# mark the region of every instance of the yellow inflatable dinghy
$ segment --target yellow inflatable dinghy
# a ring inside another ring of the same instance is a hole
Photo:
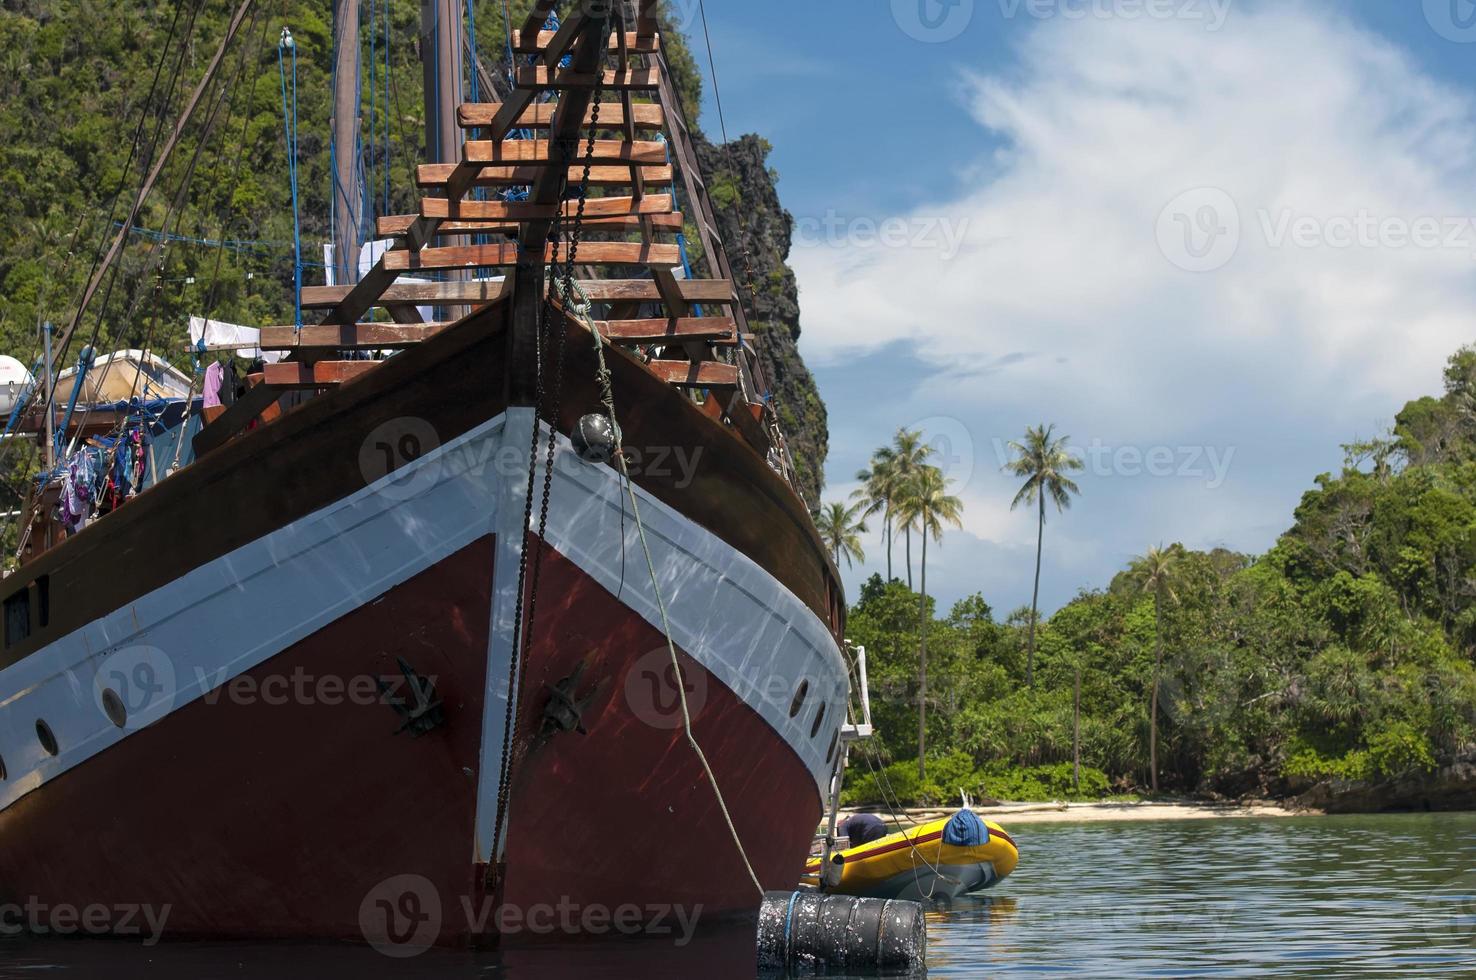
[[[831,893],[866,897],[918,900],[952,898],[989,888],[1016,869],[1019,855],[1015,841],[996,823],[979,819],[972,811],[963,810],[951,817],[929,822],[832,855],[832,862],[840,865],[840,883],[823,889]],[[808,863],[804,883],[820,886],[820,858],[814,858]]]

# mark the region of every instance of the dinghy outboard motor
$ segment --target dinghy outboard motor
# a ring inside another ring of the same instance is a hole
[[[909,901],[851,897],[810,891],[766,892],[760,909],[757,938],[759,972],[764,975],[784,974],[794,970],[810,972],[839,969],[906,973],[923,970],[926,952],[925,920],[921,904]]]

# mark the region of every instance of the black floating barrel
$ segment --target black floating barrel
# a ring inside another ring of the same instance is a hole
[[[758,963],[761,973],[826,972],[830,970],[908,972],[923,969],[926,951],[925,917],[917,902],[832,895],[811,891],[765,893],[757,926]]]

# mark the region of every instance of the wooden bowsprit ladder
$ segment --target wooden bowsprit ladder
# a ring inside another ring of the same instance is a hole
[[[557,2],[540,0],[512,39],[517,59],[512,88],[501,103],[462,104],[456,118],[467,134],[457,163],[420,165],[416,180],[425,193],[417,213],[379,217],[375,231],[392,243],[355,285],[303,287],[302,308],[325,312],[317,324],[263,328],[261,347],[289,352],[286,360],[266,366],[260,383],[197,437],[196,452],[207,452],[243,428],[285,389],[328,389],[373,371],[380,362],[342,359],[344,351],[404,348],[434,337],[452,323],[423,321],[418,309],[458,307],[472,313],[506,303],[511,363],[531,366],[539,313],[547,296],[549,268],[564,261],[578,201],[569,198],[591,164],[577,252],[581,288],[594,304],[594,325],[611,344],[633,351],[651,374],[687,391],[794,482],[777,421],[762,396],[762,380],[711,204],[664,60],[653,0],[636,0],[617,11],[592,0],[576,3],[555,31],[544,27]],[[679,172],[703,248],[707,277],[686,277],[678,237],[686,224],[674,191]],[[532,404],[532,379],[512,371],[511,404]],[[400,282],[401,275],[472,273],[458,281]],[[644,276],[615,279],[611,267],[640,269]],[[528,189],[524,196],[495,193],[514,186]],[[605,92],[595,123],[595,88]],[[494,189],[488,200],[476,197],[483,188]]]

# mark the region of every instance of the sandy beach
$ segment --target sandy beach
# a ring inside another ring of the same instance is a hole
[[[1289,808],[1272,803],[1230,804],[1184,802],[1140,802],[1107,801],[1070,803],[1060,802],[1015,803],[973,808],[980,816],[1006,826],[1030,823],[1081,823],[1283,817],[1321,815],[1321,811]],[[916,808],[900,811],[899,815],[914,823],[921,823],[951,815],[956,810],[949,808]],[[887,812],[865,808],[859,811],[841,810],[841,820],[853,812],[874,812],[884,817],[890,816]]]

